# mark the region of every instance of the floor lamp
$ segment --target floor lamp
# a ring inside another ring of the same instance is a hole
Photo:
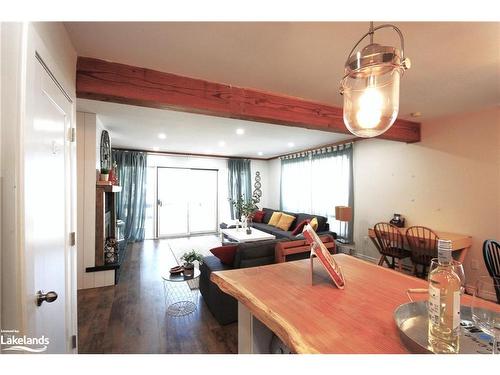
[[[347,223],[348,222],[352,220],[352,209],[351,207],[343,206],[336,206],[335,209],[335,216],[336,220]],[[337,239],[337,241],[341,243],[345,244],[349,243],[349,241],[341,238]],[[348,224],[345,224],[344,228],[346,228]]]

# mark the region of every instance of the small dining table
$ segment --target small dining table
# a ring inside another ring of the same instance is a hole
[[[452,243],[452,254],[454,259],[462,263],[464,262],[466,255],[468,251],[472,245],[472,237],[468,235],[441,231],[434,231],[440,239],[450,240]],[[379,251],[381,250],[376,238],[375,232],[373,227],[368,228],[368,235],[371,240],[375,246]],[[397,228],[403,237],[406,238],[406,232],[407,228]]]

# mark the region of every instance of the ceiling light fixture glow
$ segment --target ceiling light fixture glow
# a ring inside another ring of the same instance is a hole
[[[261,151],[259,151],[258,154],[259,156],[263,156],[263,152]]]
[[[245,130],[241,128],[237,128],[239,129],[236,129],[236,133],[237,135],[241,135],[245,134]]]
[[[404,56],[404,40],[402,32],[395,26],[391,24],[385,24],[375,27],[371,21],[369,30],[354,46],[348,56],[345,66],[345,75],[341,81],[340,94],[344,96],[343,115],[344,123],[350,132],[357,136],[366,138],[378,136],[388,130],[394,123],[397,117],[399,109],[399,94],[400,78],[406,70],[411,67],[410,59]],[[374,32],[383,28],[392,28],[400,37],[401,51],[392,46],[383,46],[373,42]],[[371,42],[360,51],[353,53],[357,47],[368,35]]]
[[[293,147],[296,145],[292,142],[288,142],[287,146],[288,144],[288,147]]]
[[[158,138],[164,140],[162,139],[166,139],[166,134],[164,133],[159,133],[158,136]]]

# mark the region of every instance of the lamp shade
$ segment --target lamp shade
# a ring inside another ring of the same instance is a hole
[[[349,131],[358,137],[375,137],[387,131],[394,123],[397,117],[399,109],[399,94],[400,78],[404,71],[410,68],[411,64],[410,60],[404,56],[404,39],[400,30],[392,24],[385,24],[375,27],[371,22],[369,31],[358,41],[349,54],[345,66],[345,74],[341,82],[340,93],[344,96],[343,115],[344,122]],[[391,28],[400,36],[401,50],[394,47],[381,45],[373,42],[374,32],[383,28]],[[353,53],[366,36],[370,36],[370,43],[361,50]]]
[[[379,76],[368,72],[365,77],[358,75],[346,76],[345,81],[343,115],[345,124],[351,133],[360,137],[375,137],[387,131],[393,124],[397,118],[399,107],[399,92],[400,70],[395,68],[386,73],[376,72]]]
[[[352,208],[347,206],[336,206],[335,209],[335,216],[336,220],[341,221],[347,222],[351,220],[352,220]]]

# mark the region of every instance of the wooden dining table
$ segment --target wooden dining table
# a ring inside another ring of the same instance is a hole
[[[220,289],[238,300],[238,353],[269,353],[270,349],[269,343],[273,334],[277,335],[294,353],[387,353],[392,354],[409,352],[399,337],[399,332],[393,317],[394,312],[399,305],[410,302],[407,293],[408,288],[427,289],[427,283],[423,280],[344,254],[337,254],[333,257],[341,267],[346,281],[344,290],[337,289],[317,259],[312,273],[309,259],[249,268],[212,272],[211,279]],[[461,303],[467,305],[471,304],[471,296],[463,295]],[[415,295],[417,299],[427,299],[427,293]]]
[[[472,245],[472,237],[468,235],[441,231],[435,231],[439,239],[443,239],[450,240],[452,244],[452,254],[455,260],[463,263],[468,251]],[[370,227],[368,230],[368,235],[371,240],[375,246],[379,251],[381,250],[377,241],[374,228]],[[399,231],[404,238],[406,238],[406,232],[407,228],[398,228]]]

